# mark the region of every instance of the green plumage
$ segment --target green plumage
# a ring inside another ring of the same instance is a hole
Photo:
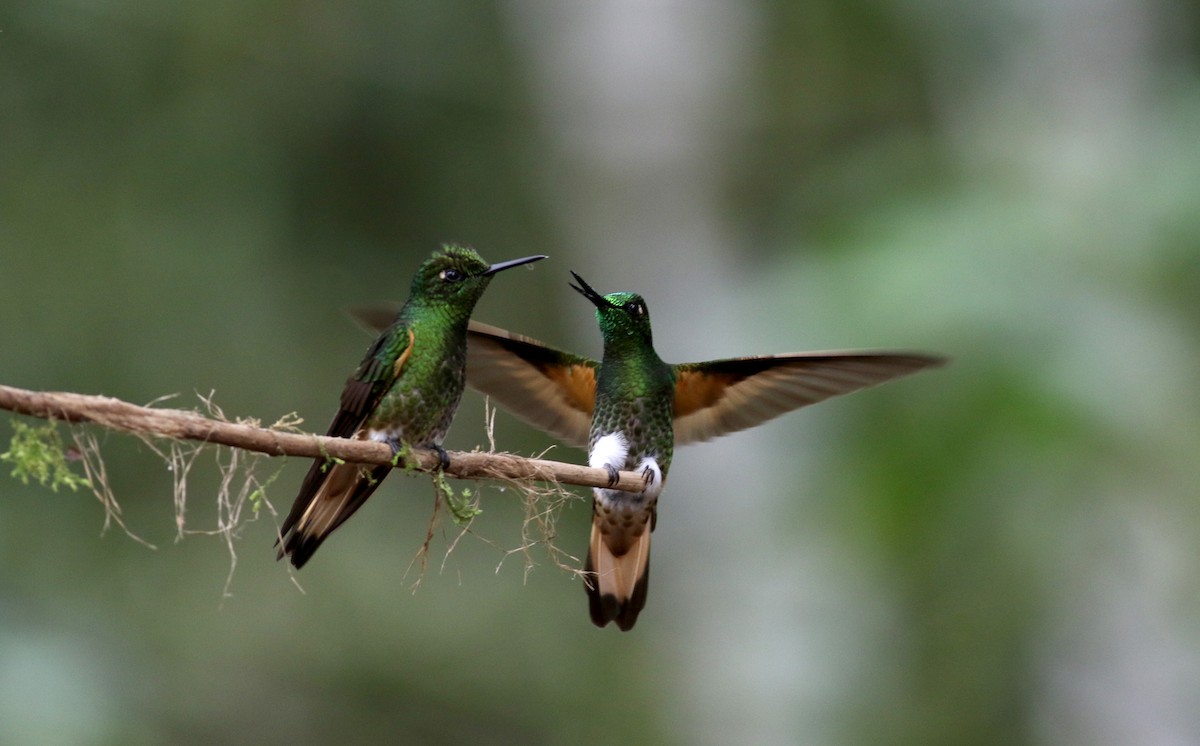
[[[592,532],[585,566],[590,616],[599,627],[614,621],[624,631],[633,626],[646,601],[649,571],[650,536],[656,522],[658,500],[671,464],[674,446],[708,439],[757,425],[794,409],[943,364],[942,358],[917,353],[866,351],[792,353],[669,365],[654,352],[650,323],[644,300],[632,293],[598,294],[576,274],[577,290],[594,304],[605,347],[602,362],[555,349],[517,334],[471,322],[468,332],[468,382],[523,419],[575,445],[588,447],[590,465],[607,468],[614,484],[617,470],[641,472],[645,483],[642,492],[594,489]]]
[[[572,286],[596,306],[596,315],[605,346],[595,386],[595,403],[589,437],[589,464],[607,469],[614,484],[619,470],[634,470],[642,473],[644,489],[637,493],[608,489],[594,489],[592,532],[584,567],[591,620],[601,628],[614,621],[623,631],[632,628],[645,604],[648,590],[650,541],[657,517],[657,501],[665,483],[674,451],[673,408],[676,381],[673,367],[662,361],[654,350],[648,310],[640,295],[622,292],[602,296],[575,274],[579,286]]]
[[[603,297],[610,305],[598,307],[596,313],[604,342],[603,358],[596,383],[595,406],[589,436],[589,452],[600,438],[614,432],[622,433],[629,450],[622,470],[633,469],[646,455],[656,458],[665,478],[673,453],[673,407],[675,376],[673,367],[660,359],[653,347],[651,327],[644,300],[634,293],[615,293]]]
[[[424,262],[413,279],[409,298],[391,324],[379,335],[344,388],[338,410],[327,432],[328,436],[379,440],[398,450],[405,444],[440,449],[455,413],[465,384],[466,334],[470,314],[496,272],[543,258],[537,256],[489,266],[470,248],[447,246]],[[302,567],[329,534],[354,513],[366,501],[390,471],[390,467],[363,467],[353,464],[330,464],[319,458],[313,464],[282,527],[280,557],[288,555],[296,568]]]
[[[377,368],[387,371],[386,377],[391,379],[385,394],[366,420],[366,426],[375,439],[402,440],[415,444],[440,443],[447,432],[461,396],[465,381],[465,320],[459,321],[440,313],[425,311],[408,306],[400,315],[395,324],[387,349],[381,351]],[[393,376],[394,364],[406,352],[409,331],[417,342],[404,364],[401,376]]]

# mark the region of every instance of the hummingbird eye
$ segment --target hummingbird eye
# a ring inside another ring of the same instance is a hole
[[[634,302],[627,305],[626,308],[633,316],[641,316],[644,314],[645,310],[644,306],[638,302]]]
[[[465,274],[460,270],[453,268],[449,268],[441,271],[439,274],[440,279],[447,282],[457,282],[465,279]]]

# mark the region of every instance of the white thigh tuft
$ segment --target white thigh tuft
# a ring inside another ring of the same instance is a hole
[[[643,491],[644,496],[651,500],[656,500],[661,493],[663,488],[663,477],[661,469],[656,459],[651,456],[647,456],[642,459],[634,470],[645,477],[645,487]]]
[[[618,431],[601,437],[589,453],[589,466],[593,468],[603,468],[611,466],[619,470],[624,469],[628,450],[628,444],[626,438]]]

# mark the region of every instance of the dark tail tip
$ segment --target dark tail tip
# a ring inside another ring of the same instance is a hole
[[[621,631],[629,631],[635,624],[640,613],[644,609],[648,593],[649,563],[635,585],[631,596],[623,601],[609,593],[603,594],[599,591],[592,563],[592,559],[589,551],[585,565],[584,587],[589,603],[589,613],[592,623],[601,628],[614,621]]]
[[[300,536],[293,532],[287,536],[282,545],[278,549],[276,559],[278,561],[286,556],[294,567],[299,570],[306,564],[320,546],[324,537]]]

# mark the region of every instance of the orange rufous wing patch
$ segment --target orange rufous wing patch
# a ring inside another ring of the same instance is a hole
[[[409,343],[402,353],[398,356],[393,366],[394,373],[394,377],[399,378],[405,365],[409,359],[413,350],[415,339],[415,335],[411,327],[407,332]]]
[[[704,440],[757,425],[794,409],[869,387],[927,368],[944,364],[944,359],[923,354],[900,352],[817,352],[741,358],[676,365],[675,440],[677,445]]]
[[[493,399],[519,418],[560,438],[571,446],[586,447],[595,400],[595,391],[598,362],[549,347],[535,340],[472,320],[468,327],[467,384]]]

